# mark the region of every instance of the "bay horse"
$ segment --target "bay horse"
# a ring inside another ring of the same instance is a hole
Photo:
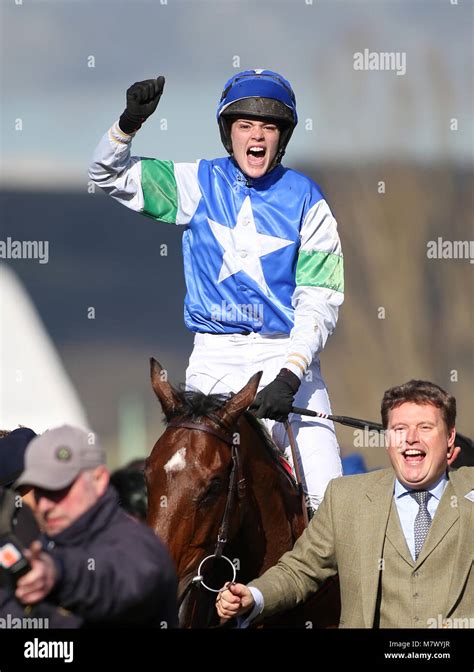
[[[216,594],[211,592],[198,581],[193,582],[201,565],[200,575],[206,586],[217,591],[228,580],[233,580],[233,566],[237,569],[237,581],[245,583],[260,575],[277,562],[284,552],[291,549],[304,528],[301,494],[292,478],[281,464],[276,447],[262,424],[247,410],[255,397],[261,373],[255,374],[241,390],[233,396],[205,395],[199,392],[179,392],[170,385],[160,364],[151,358],[151,375],[152,387],[161,404],[167,423],[166,429],[155,445],[146,462],[145,471],[148,494],[148,523],[168,547],[176,566],[179,581],[180,625],[184,627],[209,627],[219,625],[219,620],[214,606]],[[338,581],[330,579],[315,595],[310,609],[296,609],[288,615],[272,620],[269,625],[304,627],[337,627],[340,609]]]

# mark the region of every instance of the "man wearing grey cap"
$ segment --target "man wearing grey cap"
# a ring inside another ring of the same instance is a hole
[[[120,509],[116,492],[109,484],[109,475],[103,451],[95,435],[66,425],[49,431],[31,441],[25,453],[25,469],[14,487],[28,485],[34,488],[38,521],[45,534],[43,551],[37,542],[32,545],[29,554],[32,570],[17,581],[16,598],[26,604],[34,604],[46,598],[81,616],[87,625],[150,625],[165,628],[177,625],[176,590],[176,575],[166,548],[147,526],[132,520]]]

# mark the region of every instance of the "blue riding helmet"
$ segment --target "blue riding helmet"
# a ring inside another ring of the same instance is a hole
[[[279,163],[284,155],[286,148],[298,120],[297,116],[295,95],[288,81],[277,73],[269,70],[248,70],[239,73],[230,78],[224,88],[217,110],[217,117],[222,142],[227,151],[232,155],[231,130],[232,121],[237,117],[251,117],[275,120],[280,128],[280,138],[277,156],[275,163]]]

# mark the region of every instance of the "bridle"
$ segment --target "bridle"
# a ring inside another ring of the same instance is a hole
[[[232,464],[226,501],[223,517],[218,532],[214,553],[205,557],[200,564],[196,575],[192,579],[181,596],[178,603],[178,610],[189,592],[192,588],[203,586],[208,591],[218,593],[220,589],[210,588],[204,581],[202,570],[203,566],[206,562],[215,558],[226,560],[232,568],[234,582],[236,574],[235,566],[229,558],[223,555],[223,550],[228,541],[230,518],[236,495],[240,501],[245,497],[246,483],[242,469],[242,464],[237,442],[232,439],[233,428],[218,420],[210,417],[211,421],[217,422],[223,429],[224,433],[204,423],[177,419],[170,420],[166,428],[183,428],[203,432],[214,436],[230,447],[231,452]]]

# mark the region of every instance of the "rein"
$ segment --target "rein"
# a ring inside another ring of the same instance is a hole
[[[309,517],[305,499],[301,474],[299,466],[294,434],[290,423],[287,419],[284,424],[290,444],[297,487],[301,498],[304,527],[308,527],[309,521]]]

